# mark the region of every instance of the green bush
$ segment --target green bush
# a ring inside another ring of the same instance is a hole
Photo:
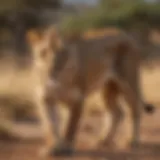
[[[97,7],[97,8],[91,11],[88,11],[83,14],[79,16],[74,16],[67,18],[63,21],[62,26],[63,30],[68,32],[71,31],[82,31],[91,28],[103,28],[107,26],[112,26],[124,28],[129,28],[134,26],[141,27],[149,26],[152,27],[159,27],[160,11],[160,3],[158,3],[148,4],[141,0],[123,0],[119,1],[115,0],[108,0],[106,1],[102,0],[100,4]]]

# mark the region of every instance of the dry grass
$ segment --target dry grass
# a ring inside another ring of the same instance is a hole
[[[89,39],[102,36],[107,35],[116,35],[120,33],[122,31],[116,28],[103,28],[105,29],[101,29],[97,30],[96,28],[96,30],[92,29],[94,30],[89,30],[84,33],[84,38]]]

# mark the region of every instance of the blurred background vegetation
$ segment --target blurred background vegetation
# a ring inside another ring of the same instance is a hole
[[[160,1],[152,1],[148,2],[144,0],[99,0],[97,5],[96,5],[94,9],[88,10],[79,15],[67,17],[63,22],[62,26],[64,31],[71,32],[75,31],[82,32],[89,29],[99,29],[109,27],[117,27],[123,29],[130,34],[135,37],[141,46],[143,50],[142,57],[147,58],[156,57],[160,55],[159,52],[159,42],[158,45],[156,43],[152,43],[151,40],[153,36],[153,31],[158,36],[160,32]],[[158,47],[157,51],[150,54],[153,49],[154,46],[154,49]]]
[[[11,10],[15,9],[18,10],[22,10],[25,8],[31,8],[37,10],[37,12],[45,14],[47,19],[49,16],[51,20],[60,24],[61,29],[65,32],[69,33],[74,31],[75,32],[83,32],[89,29],[97,29],[109,27],[115,27],[122,28],[137,39],[143,48],[143,54],[142,54],[145,58],[159,56],[159,53],[155,52],[150,54],[153,47],[159,47],[159,43],[155,45],[155,44],[151,43],[152,34],[154,31],[154,36],[160,33],[160,0],[149,0],[151,1],[145,0],[93,0],[95,1],[87,0],[28,0],[1,0],[0,13],[7,10]],[[91,2],[95,2],[93,6]]]

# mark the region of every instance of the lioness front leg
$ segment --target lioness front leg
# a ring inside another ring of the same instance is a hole
[[[118,103],[118,97],[120,93],[119,85],[114,82],[111,81],[107,83],[106,84],[104,88],[104,93],[103,93],[105,105],[106,105],[106,109],[108,110],[112,117],[112,123],[107,136],[102,142],[102,145],[107,147],[112,148],[116,147],[116,144],[114,140],[116,134],[118,129],[120,126],[121,122],[124,117],[123,111],[121,107]]]
[[[49,155],[51,150],[52,150],[54,144],[54,140],[53,127],[51,123],[51,121],[49,115],[47,111],[47,108],[43,100],[44,99],[37,99],[36,104],[36,108],[38,117],[40,121],[42,131],[44,132],[45,140],[45,144],[40,151],[40,153],[39,153],[41,157],[44,157]]]
[[[75,101],[71,103],[70,104],[69,108],[70,110],[70,114],[68,124],[67,126],[65,135],[63,141],[59,141],[58,145],[57,143],[57,149],[56,147],[53,154],[56,156],[62,155],[66,156],[64,155],[72,155],[74,150],[74,144],[77,130],[78,130],[80,120],[83,110],[84,99],[80,97],[81,98],[79,98]]]

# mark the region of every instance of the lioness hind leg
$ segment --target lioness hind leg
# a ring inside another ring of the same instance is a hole
[[[139,98],[141,98],[138,93],[137,90],[136,90],[128,85],[129,86],[125,85],[124,85],[123,89],[124,97],[129,106],[131,110],[132,126],[132,135],[131,144],[133,147],[137,147],[138,143],[139,145],[140,131],[140,118],[141,112],[143,108],[141,99]]]
[[[105,85],[104,94],[104,100],[106,104],[106,107],[110,113],[112,117],[112,122],[111,127],[108,134],[106,138],[102,143],[102,144],[107,146],[110,147],[115,147],[114,138],[116,134],[118,128],[120,124],[122,119],[123,119],[123,113],[121,109],[119,104],[118,103],[118,98],[120,91],[117,84],[114,82],[111,81]]]

